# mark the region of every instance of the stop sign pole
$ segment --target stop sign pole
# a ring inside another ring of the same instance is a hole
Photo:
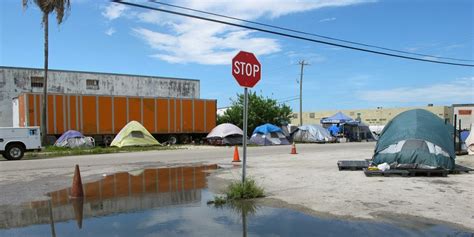
[[[247,136],[248,122],[247,124],[248,116],[248,88],[254,87],[261,78],[261,66],[259,62],[253,53],[241,51],[232,59],[232,74],[240,86],[244,88],[244,99],[243,122],[243,155],[242,178],[242,185],[245,181],[246,171]]]

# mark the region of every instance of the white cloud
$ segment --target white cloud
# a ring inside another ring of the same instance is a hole
[[[405,87],[381,90],[372,90],[358,91],[356,94],[360,99],[371,102],[385,102],[392,103],[390,102],[405,103],[442,103],[448,104],[455,103],[472,103],[474,100],[474,75],[473,77],[461,78],[450,82],[433,84],[423,87]]]
[[[104,11],[102,13],[103,16],[109,20],[113,20],[120,17],[124,12],[127,8],[125,5],[116,3],[110,3],[109,5],[105,7]]]
[[[252,51],[258,56],[271,54],[281,51],[281,46],[277,40],[266,36],[257,35],[256,32],[210,22],[194,19],[179,17],[151,11],[144,11],[132,15],[138,22],[151,23],[160,27],[133,27],[132,33],[145,42],[157,52],[150,56],[172,63],[225,64],[229,64],[236,52],[240,50]],[[301,0],[297,1],[275,0],[262,0],[258,1],[252,0],[229,1],[213,0],[189,0],[175,4],[195,9],[213,12],[248,20],[256,20],[260,18],[275,18],[286,15],[313,10],[326,7],[339,7],[368,2],[375,2],[371,0]],[[110,5],[103,14],[109,20],[117,18],[121,15],[128,17],[129,13],[125,14],[123,9],[114,9],[118,6]],[[148,3],[155,7],[159,7],[158,4]]]
[[[105,31],[105,33],[106,35],[111,36],[117,31],[112,27],[108,29]]]
[[[332,18],[326,18],[319,20],[320,23],[325,22],[335,21],[337,19],[334,17],[330,17]]]

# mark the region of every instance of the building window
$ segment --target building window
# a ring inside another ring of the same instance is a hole
[[[42,88],[44,84],[44,77],[31,77],[31,87],[33,87]]]
[[[90,79],[86,80],[86,89],[97,90],[99,89],[99,81],[97,80],[93,80]]]
[[[310,112],[309,117],[314,119],[315,117],[315,113],[311,113]]]
[[[294,113],[293,116],[294,119],[297,119],[298,118],[298,114],[296,113]]]

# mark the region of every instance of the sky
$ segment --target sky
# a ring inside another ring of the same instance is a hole
[[[252,90],[262,95],[290,105],[294,111],[299,112],[299,100],[294,100],[299,94],[300,61],[304,60],[310,64],[304,67],[303,92],[303,111],[312,111],[385,107],[424,106],[430,103],[437,105],[450,105],[454,103],[474,103],[474,68],[427,63],[377,55],[258,32],[235,27],[125,6],[100,0],[72,0],[71,10],[63,23],[57,26],[54,15],[50,16],[50,31],[49,68],[56,69],[133,74],[198,79],[201,81],[201,98],[217,99],[219,108],[229,106],[238,93],[243,92],[231,74],[231,60],[239,50],[254,52],[262,66],[262,79]],[[163,1],[173,4],[336,38],[428,55],[474,60],[474,0],[315,0],[309,1],[269,0],[253,1],[187,0],[183,1]],[[0,66],[43,68],[43,33],[40,10],[32,4],[26,9],[22,9],[21,0],[1,0],[0,5]],[[144,1],[130,0],[156,7],[161,5]]]

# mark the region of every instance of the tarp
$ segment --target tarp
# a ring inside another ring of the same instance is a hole
[[[232,124],[228,123],[224,123],[217,126],[213,129],[211,131],[206,137],[211,144],[226,145],[237,145],[242,144],[243,132],[240,128]]]
[[[78,131],[73,130],[69,130],[65,132],[56,140],[56,144],[62,143],[68,139],[71,138],[79,138],[84,137],[84,135]]]
[[[335,136],[339,133],[341,132],[341,130],[342,126],[339,126],[339,127],[335,124],[331,125],[328,129],[328,130],[330,134],[330,135]]]
[[[465,143],[465,144],[467,148],[468,154],[470,155],[474,154],[474,134],[473,130],[474,128],[474,124],[471,124],[471,129],[468,137],[466,138]]]
[[[333,138],[325,128],[324,128],[320,125],[304,125],[304,126],[297,127],[299,128],[292,134],[293,141],[298,142],[315,142],[319,143],[324,142],[328,142],[333,140]]]
[[[274,125],[267,123],[268,124],[261,125],[255,128],[253,132],[254,135],[256,133],[265,134],[273,132],[282,132],[281,128],[278,127]]]
[[[59,137],[56,141],[54,145],[58,147],[80,148],[94,147],[95,146],[95,142],[93,138],[91,137],[86,137],[81,133],[77,131],[73,130],[68,130]]]
[[[288,140],[285,136],[280,128],[274,125],[270,124],[266,124],[262,125],[255,128],[253,133],[249,141],[250,144],[262,145],[266,146],[267,145],[288,145],[290,144]]]
[[[338,112],[332,116],[325,118],[321,119],[321,124],[341,124],[343,123],[356,124],[359,122],[355,120],[341,112]]]
[[[469,131],[465,130],[460,132],[460,137],[462,142],[465,142],[470,133]]]
[[[397,163],[399,167],[422,168],[435,168],[454,169],[455,160],[455,153],[453,145],[452,126],[446,123],[439,117],[428,111],[420,109],[414,109],[399,114],[388,123],[383,130],[376,145],[375,152],[373,159],[373,164],[389,163],[387,164]]]
[[[131,121],[121,129],[119,133],[114,138],[110,145],[118,147],[129,146],[140,146],[159,145],[159,143],[139,122],[135,121]]]

